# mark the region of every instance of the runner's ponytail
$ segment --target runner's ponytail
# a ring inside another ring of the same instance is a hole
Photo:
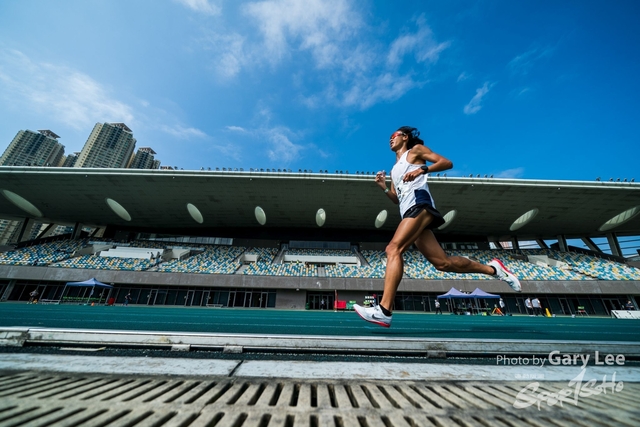
[[[409,140],[406,146],[410,149],[417,145],[424,145],[424,141],[419,138],[420,132],[417,128],[407,126],[403,126],[398,129],[398,131],[402,132],[408,136]]]

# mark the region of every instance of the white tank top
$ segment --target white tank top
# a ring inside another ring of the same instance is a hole
[[[420,174],[414,181],[408,182],[403,182],[402,178],[407,173],[415,170],[423,166],[419,164],[411,164],[407,162],[407,156],[410,150],[407,150],[401,157],[394,166],[391,172],[391,177],[398,197],[401,216],[403,216],[408,209],[419,204],[425,204],[430,206],[435,209],[435,204],[429,190],[427,179],[428,174]]]

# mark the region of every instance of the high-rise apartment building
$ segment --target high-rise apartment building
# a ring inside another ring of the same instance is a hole
[[[63,161],[61,166],[64,167],[74,167],[80,154],[80,152],[76,152],[74,153],[69,155],[65,157]]]
[[[158,169],[160,163],[154,159],[154,156],[156,153],[152,148],[148,147],[141,147],[136,153],[132,160],[129,168],[144,169]],[[156,163],[157,162],[158,167],[155,167]]]
[[[124,123],[97,123],[94,127],[78,158],[74,167],[95,168],[126,168],[131,158],[135,145],[136,141],[133,137],[132,132]]]
[[[64,155],[64,147],[56,140],[60,137],[50,130],[39,130],[36,132],[28,130],[19,131],[0,158],[0,165],[9,166],[60,166]]]

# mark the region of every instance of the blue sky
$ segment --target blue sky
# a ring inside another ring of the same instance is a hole
[[[489,174],[500,177],[573,180],[639,178],[640,1],[543,1],[273,0],[264,1],[198,0],[3,0],[0,4],[0,147],[2,151],[20,129],[50,129],[57,133],[67,153],[81,150],[95,122],[124,122],[134,131],[138,147],[151,146],[163,164],[189,169],[216,167],[367,171],[390,170],[395,158],[388,148],[388,136],[403,124],[418,127],[430,148],[455,162],[450,175]]]

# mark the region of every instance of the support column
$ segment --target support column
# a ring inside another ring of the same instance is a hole
[[[558,238],[558,242],[559,248],[561,252],[568,252],[568,247],[566,237],[563,235],[558,235],[557,238]]]
[[[13,290],[15,286],[16,282],[15,278],[14,280],[10,280],[2,295],[0,297],[0,301],[7,301]]]
[[[24,237],[25,235],[29,236],[28,235],[31,230],[33,226],[35,221],[34,220],[29,218],[25,218],[21,226],[19,234],[18,233],[17,243],[19,243],[25,240]]]
[[[545,241],[541,239],[536,239],[537,244],[541,247],[540,248],[548,249],[549,247]]]
[[[51,235],[55,229],[57,224],[51,223],[35,238],[38,239],[39,239],[47,237]]]
[[[97,237],[96,236],[101,230],[104,231],[104,227],[96,227],[90,235],[91,238]]]
[[[593,241],[593,240],[587,237],[580,238],[587,246],[590,250],[595,252],[602,253],[602,251]]]
[[[494,244],[496,247],[496,248],[501,250],[504,249],[500,243],[499,239],[498,239],[495,237],[489,237],[488,240],[489,242]]]
[[[520,250],[519,243],[518,239],[516,237],[512,237],[511,241],[512,245],[512,249],[515,250]]]
[[[608,233],[607,235],[607,239],[609,244],[612,255],[623,257],[622,252],[620,247],[619,242],[615,233]]]
[[[72,233],[72,238],[73,240],[77,239],[80,235],[82,230],[83,225],[80,223],[75,223],[73,232]]]

